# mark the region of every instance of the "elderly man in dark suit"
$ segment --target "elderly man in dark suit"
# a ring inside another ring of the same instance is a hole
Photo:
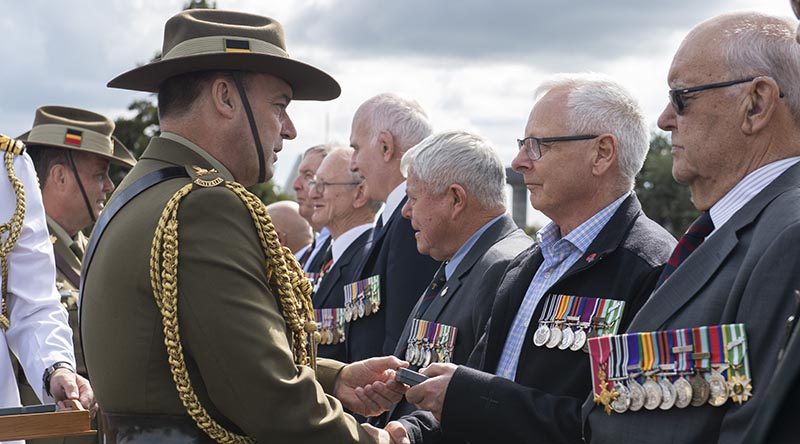
[[[331,151],[321,164],[309,186],[309,194],[313,209],[312,219],[316,225],[328,227],[331,237],[331,258],[320,267],[322,276],[317,279],[317,287],[313,295],[313,303],[318,315],[316,320],[322,323],[322,342],[319,348],[319,356],[344,361],[346,357],[345,343],[347,339],[339,327],[343,324],[344,286],[356,278],[357,267],[364,255],[367,243],[370,238],[376,213],[381,208],[381,202],[368,199],[362,179],[348,168],[354,151],[348,147],[340,147]]]
[[[794,290],[800,287],[800,258],[792,248],[800,244],[800,101],[800,47],[794,42],[794,22],[757,13],[737,13],[715,17],[696,26],[683,41],[674,58],[669,72],[670,102],[659,118],[659,127],[672,133],[674,178],[690,188],[693,203],[703,214],[689,231],[704,240],[688,256],[676,248],[662,282],[631,323],[630,332],[649,331],[738,323],[744,324],[749,352],[749,366],[754,395],[747,402],[716,407],[708,406],[608,416],[588,400],[583,409],[593,442],[631,443],[636,442],[740,442],[757,409],[776,401],[764,396],[776,367],[778,352],[784,341],[784,321],[794,310]],[[680,244],[688,245],[685,235]]]
[[[391,94],[381,94],[368,100],[359,107],[353,119],[350,142],[355,151],[350,166],[364,178],[367,194],[372,199],[386,203],[376,223],[369,250],[359,267],[358,280],[364,280],[377,275],[380,281],[379,304],[372,311],[348,324],[347,363],[371,357],[389,355],[393,353],[407,318],[420,295],[428,285],[439,265],[435,260],[417,251],[410,221],[402,217],[401,210],[406,200],[406,183],[399,167],[403,154],[431,133],[431,126],[424,111],[416,101]]]
[[[674,238],[645,215],[632,189],[635,177],[642,165],[648,149],[648,127],[638,103],[621,85],[606,77],[590,73],[559,76],[541,85],[513,166],[522,175],[531,193],[531,204],[553,220],[537,233],[537,243],[512,261],[499,283],[490,322],[466,366],[436,363],[421,371],[432,379],[408,390],[406,398],[431,414],[417,414],[386,425],[396,442],[440,442],[444,440],[467,440],[473,443],[518,442],[580,442],[580,406],[591,387],[589,357],[572,343],[534,344],[533,333],[542,327],[536,320],[553,318],[545,306],[549,295],[569,295],[593,298],[595,308],[614,300],[626,302],[618,322],[622,330],[647,297],[675,243]],[[592,319],[590,310],[573,312],[578,318]]]
[[[417,366],[436,361],[464,364],[483,332],[491,311],[496,289],[506,267],[518,254],[531,245],[532,241],[513,221],[505,209],[505,170],[496,151],[480,137],[463,131],[453,131],[430,136],[404,155],[402,164],[407,180],[408,199],[403,208],[403,216],[411,220],[419,251],[443,262],[433,280],[411,312],[395,351],[395,355]],[[395,419],[416,409],[406,401],[399,404],[390,415]]]

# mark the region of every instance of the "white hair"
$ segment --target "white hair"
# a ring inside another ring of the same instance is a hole
[[[367,123],[373,140],[377,139],[381,131],[389,131],[401,153],[413,146],[432,133],[432,127],[427,115],[420,105],[415,100],[390,93],[383,93],[369,99],[361,105],[357,113],[366,113],[364,122]]]
[[[796,123],[800,125],[800,46],[795,39],[795,31],[796,23],[790,19],[753,12],[722,15],[718,18],[730,23],[722,34],[721,48],[724,59],[730,71],[731,80],[757,76],[768,76],[773,78],[779,87]]]
[[[649,148],[649,134],[647,122],[643,111],[635,97],[613,78],[597,73],[579,73],[575,74],[559,74],[543,82],[536,90],[535,96],[537,100],[553,89],[567,89],[567,122],[571,135],[600,134],[608,133],[614,135],[618,141],[618,166],[622,176],[632,188],[637,174],[641,170]]]
[[[444,193],[451,184],[460,184],[469,195],[474,197],[483,209],[505,208],[505,169],[497,152],[481,137],[465,131],[452,131],[429,136],[411,149],[403,157],[401,163],[401,172],[407,177],[412,174],[431,189],[434,194]]]

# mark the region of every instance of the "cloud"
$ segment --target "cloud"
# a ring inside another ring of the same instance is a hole
[[[491,2],[480,0],[441,1],[409,0],[394,2],[378,2],[370,0],[338,0],[310,6],[292,17],[287,27],[294,30],[292,35],[297,43],[326,47],[342,55],[365,58],[389,55],[455,59],[531,63],[549,63],[553,60],[572,59],[577,64],[584,60],[598,60],[632,54],[645,54],[664,49],[664,35],[678,28],[688,28],[718,11],[722,0],[692,1],[648,2],[646,6],[640,1],[620,0],[591,1],[587,0],[498,0]]]

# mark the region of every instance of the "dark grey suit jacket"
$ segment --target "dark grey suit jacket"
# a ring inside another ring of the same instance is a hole
[[[532,239],[516,226],[510,216],[505,215],[484,232],[460,263],[445,285],[447,291],[433,301],[420,318],[424,320],[458,327],[452,362],[456,364],[465,364],[478,340],[482,335],[490,314],[498,286],[508,264],[520,253],[532,244]],[[422,301],[420,297],[407,320],[394,354],[401,359],[405,359],[408,338],[413,320]],[[393,410],[392,419],[416,410],[413,405],[403,401]]]
[[[786,171],[737,212],[684,261],[665,283],[653,293],[631,323],[628,332],[652,331],[744,322],[747,335],[754,396],[740,407],[729,402],[718,409],[709,405],[664,411],[642,411],[608,416],[588,399],[583,410],[585,432],[590,429],[592,442],[605,443],[674,442],[678,443],[741,442],[744,433],[761,403],[771,402],[763,397],[776,366],[778,352],[783,340],[784,321],[794,308],[793,290],[800,287],[800,257],[795,250],[800,241],[800,163]]]
[[[372,229],[368,229],[354,240],[347,248],[339,259],[335,262],[331,268],[323,277],[317,290],[314,294],[312,300],[315,309],[326,308],[344,308],[344,286],[356,280],[357,268],[365,252],[365,247],[372,234]],[[345,342],[333,345],[320,345],[318,349],[318,356],[342,361],[346,360],[346,353]]]

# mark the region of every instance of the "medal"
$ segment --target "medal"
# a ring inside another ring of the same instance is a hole
[[[548,325],[554,315],[557,299],[556,295],[549,295],[546,303],[540,315],[539,325],[534,334],[533,341],[535,346],[540,347],[548,343],[550,333],[550,329]]]
[[[644,405],[645,399],[645,394],[643,386],[637,382],[633,377],[627,381],[631,402],[629,408],[632,411],[637,411],[641,409]]]
[[[358,318],[360,318],[364,317],[365,313],[365,304],[363,300],[363,299],[360,298],[358,302]]]
[[[549,340],[546,344],[547,348],[554,348],[560,344],[562,333],[558,327],[554,326],[550,328]]]
[[[627,341],[624,335],[611,336],[610,342],[611,348],[609,355],[608,365],[609,373],[609,379],[614,382],[614,390],[619,394],[611,404],[612,409],[618,413],[624,413],[629,409],[631,402],[630,392],[623,382],[628,377],[627,372],[628,358]]]
[[[574,342],[575,334],[571,327],[576,326],[579,320],[579,316],[576,316],[579,310],[585,303],[585,298],[574,296],[570,296],[571,300],[570,305],[567,311],[568,314],[565,319],[566,320],[565,327],[562,331],[562,338],[558,348],[561,350],[566,350],[570,348]]]
[[[712,372],[708,379],[710,387],[710,396],[708,402],[713,406],[718,407],[722,405],[727,401],[729,394],[727,382],[722,373],[727,370],[727,366],[724,354],[725,352],[724,341],[720,326],[708,326],[708,333],[709,343],[711,350],[711,360]]]
[[[660,377],[658,382],[661,389],[661,403],[659,406],[660,409],[665,410],[671,409],[674,405],[676,398],[676,390],[671,381],[670,376],[675,375],[675,365],[673,359],[673,355],[671,352],[673,344],[671,332],[667,331],[660,331],[655,335],[657,339],[661,365],[659,366],[660,372]]]
[[[743,324],[722,325],[723,336],[725,344],[725,357],[729,365],[728,376],[728,390],[731,400],[740,405],[752,396],[752,387],[747,356],[747,348],[745,331]]]
[[[371,305],[371,313],[375,313],[379,311],[380,307],[381,298],[380,275],[375,275],[368,278],[367,281],[369,289],[369,302]]]
[[[572,344],[574,340],[574,333],[570,327],[566,326],[562,331],[562,337],[558,347],[561,350],[565,350],[569,348]]]
[[[606,414],[611,414],[612,410],[611,404],[620,394],[613,389],[609,390],[609,382],[606,378],[606,372],[610,351],[610,337],[602,337],[600,338],[594,338],[588,342],[590,354],[593,384],[593,400],[597,405],[602,405]]]
[[[648,410],[655,410],[661,403],[662,394],[660,385],[654,380],[654,376],[658,371],[658,363],[659,357],[657,341],[652,340],[656,333],[649,332],[639,333],[642,355],[642,367],[645,377],[645,382],[642,384],[645,392],[645,398],[644,407]]]
[[[708,335],[708,327],[705,326],[692,329],[692,334],[695,353],[691,354],[695,364],[695,374],[690,377],[689,381],[692,388],[692,396],[691,405],[697,407],[703,405],[708,401],[710,394],[710,385],[702,373],[710,369],[710,360],[711,356]]]
[[[575,332],[575,336],[572,344],[570,347],[570,351],[578,351],[582,349],[586,343],[587,337],[585,330],[582,327]]]
[[[689,374],[692,361],[689,354],[693,351],[693,346],[689,344],[691,336],[689,329],[680,329],[672,332],[673,338],[673,344],[672,351],[677,359],[677,366],[676,371],[680,376],[673,384],[676,390],[675,403],[674,405],[679,408],[684,408],[690,405],[692,398],[692,386],[684,376]]]

